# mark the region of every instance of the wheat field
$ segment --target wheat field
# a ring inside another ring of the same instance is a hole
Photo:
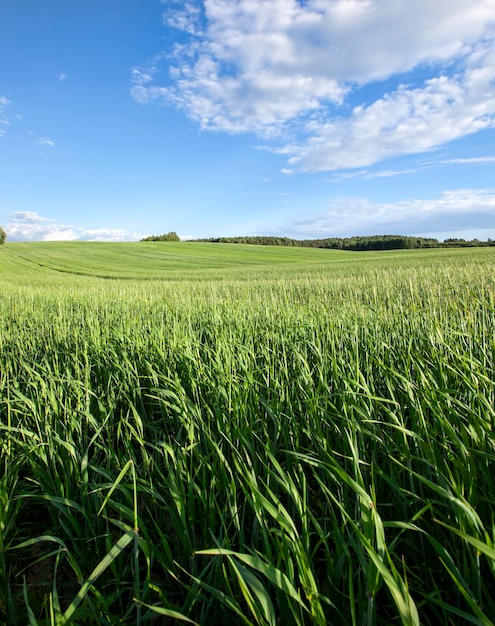
[[[349,624],[353,626],[493,624],[495,613],[495,248],[367,253],[219,244],[171,243],[108,244],[86,243],[7,244],[0,249],[0,622],[14,626],[78,624],[232,624],[255,625]]]

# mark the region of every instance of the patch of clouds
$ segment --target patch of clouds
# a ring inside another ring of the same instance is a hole
[[[380,178],[389,178],[397,176],[413,174],[428,169],[445,165],[475,165],[495,163],[495,156],[484,156],[480,157],[473,157],[455,158],[439,160],[421,161],[416,165],[409,168],[397,169],[371,170],[366,169],[342,171],[335,172],[327,182],[336,183],[352,179],[357,179],[366,180]]]
[[[290,164],[304,171],[324,171],[365,166],[400,155],[426,152],[455,139],[495,126],[495,48],[492,44],[479,46],[485,50],[480,58],[478,50],[472,53],[466,61],[464,71],[452,77],[444,75],[426,81],[421,87],[414,89],[402,87],[367,106],[357,106],[349,117],[331,120],[316,126],[316,132],[302,142],[284,147],[280,152],[288,155]]]
[[[68,78],[66,73],[60,73],[58,76],[58,80],[60,81],[64,81]]]
[[[442,161],[442,163],[447,164],[474,164],[495,163],[495,156],[485,156],[483,157],[459,158],[454,158]]]
[[[251,132],[265,138],[275,138],[280,144],[279,152],[287,157],[290,167],[312,172],[364,167],[395,156],[428,151],[454,139],[495,126],[495,0],[414,0],[269,0],[191,0],[184,3],[168,2],[163,23],[183,34],[168,55],[157,55],[148,69],[133,69],[131,95],[140,103],[167,101],[181,108],[204,129],[234,133]],[[404,74],[404,84],[352,109],[348,103],[361,87],[392,79],[398,83]],[[159,67],[165,59],[169,66],[168,81],[160,85]]]
[[[29,211],[18,211],[11,214],[9,221],[5,226],[9,241],[90,241],[115,242],[136,241],[144,237],[141,233],[129,233],[121,229],[90,229],[78,226],[62,224],[53,219],[44,217],[35,212]]]
[[[5,113],[5,111],[10,104],[10,100],[4,96],[0,96],[0,137],[3,137],[6,133],[5,127],[10,125],[10,122]]]
[[[37,144],[40,145],[44,146],[55,147],[55,142],[48,137],[41,137],[37,140]]]
[[[144,235],[136,233],[129,233],[121,229],[82,229],[80,228],[76,230],[77,240],[86,241],[115,242],[119,242],[136,241],[144,237]]]
[[[191,35],[199,36],[203,34],[202,28],[203,18],[203,12],[201,6],[193,2],[185,2],[181,8],[171,8],[163,14],[163,19],[164,23],[169,26],[185,32]]]
[[[413,199],[390,203],[380,203],[361,198],[342,198],[332,200],[326,211],[315,215],[300,215],[283,229],[283,234],[297,238],[310,238],[343,237],[358,235],[388,234],[421,235],[427,233],[434,237],[434,233],[445,233],[447,224],[449,231],[476,231],[489,230],[495,234],[495,190],[460,189],[444,191],[439,197],[432,199]]]
[[[141,104],[146,104],[152,102],[159,101],[165,98],[168,91],[168,89],[156,86],[153,83],[155,76],[158,72],[158,65],[161,55],[158,55],[146,68],[136,67],[132,68],[131,73],[131,95],[134,100]]]
[[[351,179],[363,179],[363,180],[379,178],[389,178],[402,175],[413,174],[432,166],[431,164],[429,165],[422,165],[415,167],[403,169],[390,169],[373,171],[368,169],[354,171],[338,172],[334,173],[328,181],[334,183],[336,182],[340,182]]]

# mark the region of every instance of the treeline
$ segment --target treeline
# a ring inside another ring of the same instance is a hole
[[[297,240],[288,237],[266,236],[249,236],[196,239],[190,241],[214,243],[228,243],[261,245],[320,248],[359,251],[429,248],[478,247],[495,245],[495,241],[489,239],[485,242],[476,239],[470,240],[459,238],[449,238],[440,243],[439,239],[396,235],[376,235],[372,236],[359,236],[344,238],[330,238]],[[165,234],[148,236],[140,241],[181,241],[176,232],[172,231]]]
[[[447,239],[441,243],[438,239],[395,235],[377,235],[373,236],[360,236],[345,238],[306,239],[298,240],[286,237],[264,236],[236,237],[225,237],[201,239],[194,240],[199,242],[226,243],[304,247],[335,249],[359,251],[427,248],[450,247],[473,247],[495,245],[495,241],[490,240],[483,242],[476,239],[471,240],[459,239]]]
[[[141,241],[176,241],[176,242],[180,241],[180,237],[178,236],[176,232],[172,231],[165,234],[159,235],[152,235],[145,238],[141,239]]]

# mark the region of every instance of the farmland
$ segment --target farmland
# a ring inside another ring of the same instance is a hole
[[[495,248],[358,253],[329,250],[216,244],[147,242],[132,244],[74,243],[8,243],[0,248],[0,465],[0,624],[139,624],[143,623],[375,625],[402,624],[492,624],[495,608]]]

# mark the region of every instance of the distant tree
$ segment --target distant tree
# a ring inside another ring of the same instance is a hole
[[[164,235],[163,236],[163,241],[180,241],[180,238],[175,231],[171,231]]]
[[[7,239],[7,235],[4,229],[0,226],[0,245],[5,243],[6,237]]]
[[[159,235],[152,235],[145,238],[140,241],[176,241],[176,242],[180,241],[180,237],[178,236],[176,232],[172,231],[170,232],[165,234]]]

